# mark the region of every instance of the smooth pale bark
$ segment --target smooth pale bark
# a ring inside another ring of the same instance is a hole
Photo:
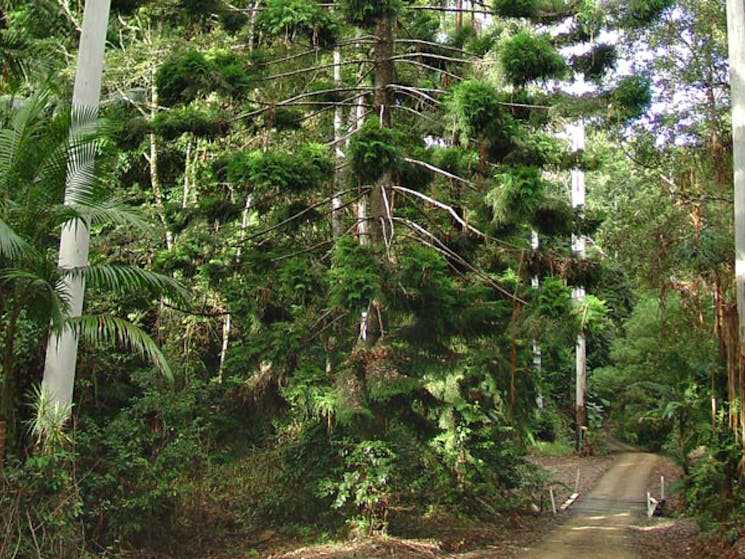
[[[739,362],[742,363],[745,356],[745,7],[742,0],[727,0],[727,14],[732,110],[733,157],[734,177],[735,262],[736,292],[738,319],[738,336]],[[743,372],[740,369],[740,400],[745,392]],[[741,428],[745,430],[745,406],[741,406],[740,420]]]
[[[365,245],[369,244],[368,214],[367,203],[367,196],[361,196],[357,204],[357,233],[360,244]],[[355,109],[352,114],[353,121],[352,126],[352,130],[359,130],[364,122],[365,110],[364,106],[365,96],[358,97]],[[346,141],[347,148],[349,144],[349,135]]]
[[[225,363],[227,358],[232,327],[232,315],[229,310],[225,316],[222,329],[222,340],[218,373],[218,383],[222,384],[224,376]],[[250,213],[252,206],[252,198],[249,193],[246,198],[242,214],[238,246],[235,253],[234,262],[239,263],[242,253],[242,244],[245,239],[246,232],[248,225]]]
[[[341,198],[337,193],[343,189],[343,166],[345,155],[342,144],[343,126],[343,108],[340,103],[335,107],[334,116],[334,142],[336,169],[334,180],[334,194],[332,200],[332,227],[333,237],[336,239],[342,235],[343,231],[342,212],[341,214],[342,202]],[[334,76],[334,86],[338,88],[342,86],[341,61],[342,61],[340,48],[336,47],[333,52],[333,58],[334,66],[333,70]]]
[[[151,186],[157,214],[164,227],[166,246],[168,250],[172,249],[174,240],[172,232],[168,228],[168,224],[165,215],[165,209],[160,182],[159,171],[159,157],[157,136],[153,133],[149,133],[149,158],[148,158],[150,173]],[[159,95],[155,80],[155,70],[153,70],[151,94],[151,120],[155,119],[157,115],[159,102]]]
[[[537,391],[536,404],[539,410],[543,410],[543,397],[541,384],[542,362],[541,350],[540,345],[536,339],[532,339],[532,354],[533,366],[536,377]],[[540,246],[540,240],[538,232],[533,230],[531,234],[531,247],[533,251],[537,251]],[[531,278],[531,288],[537,290],[540,286],[540,279],[537,274]]]
[[[585,401],[587,372],[586,367],[586,341],[584,332],[580,332],[577,337],[575,348],[576,359],[575,407],[576,435],[575,444],[577,451],[583,447],[583,436],[586,423],[586,405]],[[571,201],[572,207],[581,209],[585,203],[585,175],[581,169],[572,169]],[[572,138],[572,148],[575,153],[585,149],[585,132],[584,123],[580,123],[573,127]],[[572,234],[572,250],[575,257],[581,259],[586,258],[586,240],[582,234]],[[572,298],[579,303],[585,295],[584,286],[575,286],[572,291]]]
[[[99,105],[106,36],[111,0],[87,0],[85,5],[72,104],[73,115],[77,118],[82,114],[94,119]],[[50,336],[47,349],[43,382],[43,390],[50,400],[50,409],[60,413],[69,413],[72,401],[78,342],[77,338],[68,328],[60,334]],[[64,270],[86,266],[88,262],[89,242],[89,228],[79,221],[65,223],[61,235],[58,266]],[[64,291],[69,295],[70,317],[79,317],[82,313],[85,285],[83,280],[65,278]],[[71,156],[79,158],[70,165],[92,167],[95,163],[93,150],[81,150]],[[72,204],[69,179],[65,195],[65,204]],[[70,134],[74,138],[77,132],[74,128]],[[86,124],[79,122],[73,126]]]

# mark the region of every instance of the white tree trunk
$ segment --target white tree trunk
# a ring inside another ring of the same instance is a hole
[[[99,106],[106,36],[111,0],[87,0],[85,5],[72,103],[73,114],[94,116]],[[78,339],[71,331],[65,330],[59,336],[51,335],[47,347],[42,391],[48,396],[51,409],[68,414],[71,407],[76,365]],[[89,228],[79,222],[68,222],[62,227],[58,265],[62,270],[86,266],[88,262],[89,240]],[[85,285],[82,279],[74,280],[67,279],[63,286],[69,297],[71,317],[78,317],[82,313]],[[76,165],[94,166],[94,156],[92,151],[83,150],[82,154],[77,152],[71,157],[86,157],[85,161],[75,161]],[[65,204],[71,204],[68,190],[65,197]],[[73,129],[70,136],[75,136],[77,130]]]
[[[363,195],[359,200],[357,206],[357,231],[360,244],[366,245],[369,244],[368,203],[368,195]],[[355,109],[353,112],[354,120],[352,124],[353,130],[359,130],[363,124],[365,113],[365,109],[364,105],[365,99],[364,95],[357,98]],[[347,139],[347,147],[349,143],[349,136]]]
[[[232,315],[228,309],[225,317],[222,329],[222,340],[218,373],[218,383],[222,384],[224,376],[224,372],[225,364],[229,347],[230,338],[232,327]],[[238,245],[234,259],[236,263],[239,262],[242,254],[242,243],[245,239],[245,235],[248,225],[249,218],[252,205],[252,198],[249,193],[246,198],[242,215]]]
[[[742,0],[727,0],[728,43],[729,47],[731,99],[732,105],[733,164],[734,170],[734,211],[735,233],[735,259],[736,293],[739,328],[739,353],[742,358],[745,342],[745,7]],[[745,429],[745,407],[741,406],[741,428]],[[740,382],[742,386],[743,372],[740,370]],[[743,385],[739,399],[743,399]]]
[[[586,341],[584,332],[580,332],[577,337],[575,348],[576,352],[576,380],[575,401],[576,423],[576,438],[575,443],[578,451],[583,447],[583,428],[586,423],[586,405],[585,401],[587,372],[586,367]],[[572,207],[581,209],[585,203],[585,175],[581,169],[573,169],[571,173],[572,177],[571,196]],[[573,127],[572,138],[572,148],[575,153],[585,149],[585,124],[581,122]],[[572,234],[572,252],[576,258],[582,259],[586,258],[586,240],[582,234]],[[582,300],[585,294],[584,286],[574,286],[571,297],[578,302]]]
[[[536,339],[532,339],[532,352],[533,366],[536,377],[537,389],[536,404],[539,410],[543,410],[544,405],[544,401],[541,384],[542,362],[541,350],[540,345]],[[540,246],[540,240],[538,232],[533,230],[531,234],[531,247],[533,251],[537,251]],[[540,277],[536,275],[531,278],[531,287],[536,290],[540,288]]]
[[[344,161],[345,155],[342,143],[343,129],[343,106],[339,104],[335,107],[334,118],[334,139],[335,159],[336,167],[334,185],[334,191],[332,199],[332,225],[333,237],[336,239],[340,237],[343,232],[342,212],[341,214],[342,201],[338,194],[343,188],[343,180],[344,172],[342,166]],[[341,51],[339,47],[336,47],[333,52],[334,72],[334,86],[338,88],[342,86],[341,63]]]

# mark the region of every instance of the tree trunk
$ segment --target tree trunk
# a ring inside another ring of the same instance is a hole
[[[731,96],[732,104],[732,119],[734,186],[735,260],[735,272],[738,324],[738,364],[741,370],[745,355],[745,7],[742,0],[727,0],[727,14]],[[743,397],[741,382],[740,400]],[[742,437],[743,445],[745,445],[745,437]]]
[[[169,229],[165,213],[165,209],[159,177],[159,159],[157,137],[154,133],[149,133],[149,162],[151,186],[157,214],[165,230],[166,249],[170,250],[173,246],[173,235]],[[151,119],[155,119],[158,111],[159,95],[153,72],[151,99]],[[187,168],[184,172],[188,172]]]
[[[542,392],[542,364],[541,347],[537,340],[533,338],[532,343],[532,359],[535,376],[535,383],[537,388],[536,403],[539,410],[543,410],[543,406],[544,400]],[[531,247],[533,251],[537,251],[540,247],[540,240],[538,232],[533,230],[531,234]],[[535,290],[540,289],[540,279],[538,275],[531,277],[531,288]]]
[[[110,0],[86,0],[72,103],[72,113],[79,120],[83,114],[88,118],[94,118],[99,105],[105,46],[106,32],[108,24]],[[72,400],[77,354],[77,338],[71,330],[65,329],[58,335],[51,335],[48,342],[43,380],[44,392],[50,399],[51,409],[69,413]],[[79,222],[67,222],[63,227],[61,235],[58,266],[63,269],[87,266],[89,246],[89,227]],[[64,290],[68,294],[70,307],[69,312],[70,317],[79,317],[82,312],[85,285],[82,279],[72,280],[68,278],[64,282]],[[85,151],[71,156],[88,159],[75,163],[91,167],[95,164],[94,153]],[[68,189],[65,196],[65,204],[71,203]],[[74,119],[71,137],[77,134]]]
[[[14,442],[16,427],[15,404],[15,366],[14,362],[15,338],[20,308],[17,304],[11,312],[8,321],[8,325],[4,334],[5,345],[2,365],[3,369],[3,380],[0,386],[0,472],[2,472],[2,465],[7,441]]]
[[[578,451],[582,449],[584,440],[584,429],[586,425],[586,407],[585,403],[586,385],[586,341],[584,332],[580,332],[577,337],[575,348],[576,352],[575,418],[576,430],[575,446]],[[580,169],[574,168],[572,172],[572,207],[582,211],[585,201],[585,179],[584,172]],[[583,122],[573,128],[572,147],[575,153],[585,148],[585,130]],[[575,258],[584,259],[586,255],[586,244],[584,236],[580,234],[572,234],[572,248]],[[572,292],[572,298],[579,302],[584,298],[585,292],[583,286],[575,286]]]
[[[373,105],[381,126],[389,128],[393,125],[391,112],[392,98],[390,86],[393,82],[394,66],[393,59],[393,27],[391,18],[383,17],[376,22],[375,30],[374,59],[375,76],[373,98]],[[389,222],[392,178],[390,173],[384,173],[383,177],[373,186],[368,199],[368,208],[369,214],[368,229],[370,243],[377,249],[383,249],[388,255],[393,229],[388,227]],[[363,326],[364,340],[369,347],[373,345],[385,334],[384,310],[381,301],[373,300],[369,303]]]
[[[340,103],[336,105],[334,113],[334,143],[336,170],[334,178],[332,204],[332,230],[334,239],[338,239],[343,234],[342,207],[342,202],[341,198],[338,194],[343,188],[343,179],[344,173],[342,165],[344,161],[345,155],[343,147],[343,107]],[[341,51],[339,47],[336,47],[333,52],[334,68],[334,85],[337,89],[342,86],[341,63]]]

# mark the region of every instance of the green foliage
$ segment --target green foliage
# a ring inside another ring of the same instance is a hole
[[[393,292],[391,303],[396,309],[412,313],[410,323],[403,327],[400,334],[404,339],[422,346],[437,346],[442,340],[453,332],[457,305],[459,298],[454,281],[449,273],[447,262],[435,251],[428,247],[414,245],[407,248],[401,256],[392,279],[393,286],[406,286]]]
[[[318,46],[331,46],[335,41],[338,30],[336,23],[326,10],[314,1],[298,0],[269,0],[259,13],[255,23],[258,30],[271,36],[283,37],[288,41],[292,41],[300,37],[307,39],[311,44]]]
[[[237,154],[228,164],[227,171],[228,180],[248,191],[296,193],[320,186],[328,177],[331,164],[326,147],[310,144],[303,147],[295,153],[277,151],[273,152],[265,152],[258,150]]]
[[[345,18],[349,23],[362,27],[371,27],[382,18],[394,18],[401,8],[401,4],[400,0],[340,0],[341,8]]]
[[[162,65],[156,73],[156,83],[161,101],[167,105],[182,103],[188,103],[212,89],[214,77],[214,69],[203,53],[191,49],[185,53],[173,57]]]
[[[332,260],[333,264],[328,273],[331,303],[344,309],[357,311],[366,306],[369,302],[379,291],[379,285],[380,279],[378,262],[370,247],[362,245],[351,236],[344,236],[337,241]]]
[[[623,15],[627,25],[631,27],[636,27],[648,25],[658,18],[665,10],[674,5],[674,0],[628,0],[624,5]]]
[[[602,43],[594,46],[591,50],[584,54],[572,56],[570,63],[574,71],[580,73],[584,74],[586,78],[594,81],[598,81],[610,70],[615,69],[617,58],[617,53],[615,45]]]
[[[525,18],[534,18],[538,16],[539,12],[539,4],[534,0],[493,0],[492,7],[495,14],[502,17]]]
[[[523,30],[506,40],[502,46],[499,57],[507,79],[516,86],[521,87],[534,80],[538,80],[564,77],[567,72],[567,67],[563,59],[556,51],[547,35],[534,35],[529,31]]]
[[[498,186],[487,194],[486,199],[492,206],[495,219],[500,222],[508,222],[517,223],[531,219],[542,204],[545,196],[545,183],[541,176],[541,170],[537,167],[510,167],[495,176]]]
[[[369,119],[350,140],[347,154],[354,176],[363,184],[373,184],[386,173],[392,173],[399,169],[401,162],[403,135],[397,130],[380,126],[375,119]]]
[[[178,0],[178,7],[191,17],[207,17],[216,13],[220,12],[221,4],[218,0]]]
[[[531,225],[542,235],[553,236],[568,236],[574,231],[573,212],[570,204],[565,200],[551,197],[547,197],[537,207],[531,219]]]
[[[711,339],[699,337],[686,326],[688,320],[677,297],[668,295],[663,316],[656,300],[648,296],[639,302],[625,325],[625,335],[615,340],[612,347],[613,364],[593,371],[590,379],[599,397],[611,403],[611,416],[623,436],[641,445],[658,445],[673,433],[676,440],[674,452],[684,466],[687,462],[687,455],[695,446],[708,417],[706,403],[696,395],[695,385],[707,383],[711,364]]]
[[[79,493],[74,474],[76,455],[66,445],[49,449],[44,453],[35,453],[22,464],[7,464],[0,479],[0,507],[3,511],[3,537],[0,543],[0,557],[21,557],[44,556],[74,559],[82,556],[85,551],[84,528],[81,518],[84,505]]]
[[[161,102],[168,106],[180,104],[187,104],[214,91],[233,97],[245,94],[253,83],[246,64],[236,54],[221,52],[214,54],[205,54],[196,50],[190,50],[183,53],[176,54],[162,64],[156,74],[156,84]]]
[[[337,479],[327,479],[321,482],[319,489],[320,495],[335,496],[333,508],[352,507],[353,520],[358,520],[357,527],[360,531],[369,534],[375,532],[385,532],[387,528],[387,517],[390,495],[393,489],[391,485],[395,475],[396,455],[383,440],[364,440],[356,443],[349,440],[343,440],[335,444],[340,461]]]
[[[621,122],[640,117],[651,103],[651,82],[648,78],[641,76],[629,76],[621,80],[608,96],[608,109],[609,117],[614,121]]]
[[[197,137],[212,138],[218,137],[226,132],[228,127],[227,120],[224,115],[208,113],[189,107],[159,112],[151,124],[153,131],[158,135],[168,140],[176,139],[185,133],[190,133]]]
[[[608,309],[604,301],[595,296],[587,293],[575,306],[574,311],[579,331],[596,333],[609,327],[608,314]]]
[[[204,426],[196,411],[200,408],[197,398],[205,396],[198,384],[177,389],[159,386],[149,371],[139,371],[134,377],[135,386],[139,388],[136,398],[127,406],[105,421],[85,418],[77,434],[77,446],[89,468],[89,474],[80,487],[81,494],[86,504],[84,516],[91,529],[91,535],[100,541],[128,540],[145,542],[157,535],[150,529],[172,514],[180,496],[184,494],[187,487],[179,482],[199,470],[206,458],[201,440]]]
[[[146,4],[150,0],[111,0],[111,10],[126,15],[130,15],[138,10],[137,9]]]
[[[745,518],[745,494],[742,484],[735,482],[741,476],[741,446],[730,433],[721,434],[721,438],[713,440],[707,447],[706,453],[694,463],[684,491],[685,499],[688,509],[706,529],[724,529],[728,531],[737,530]]]
[[[246,60],[237,54],[226,51],[219,51],[210,55],[210,61],[215,69],[216,77],[216,83],[213,89],[226,96],[233,98],[239,98],[245,94],[255,85]]]
[[[479,80],[464,80],[453,87],[447,100],[448,109],[455,119],[458,127],[465,134],[470,137],[491,139],[509,137],[513,127],[513,120],[507,109],[502,104],[496,91],[491,85]]]
[[[562,279],[553,277],[547,277],[542,280],[538,289],[532,292],[532,300],[535,305],[535,309],[537,313],[543,316],[554,319],[561,319],[567,317],[571,308],[571,289],[567,287]]]
[[[526,136],[516,138],[515,147],[502,161],[502,164],[518,166],[529,166],[546,168],[551,167],[558,168],[562,163],[567,150],[565,142],[562,142],[553,135],[541,133],[532,133]]]

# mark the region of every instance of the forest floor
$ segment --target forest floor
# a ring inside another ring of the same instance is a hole
[[[392,515],[388,536],[301,547],[269,537],[260,544],[254,545],[241,554],[220,555],[219,559],[263,558],[269,559],[498,559],[583,557],[577,548],[584,545],[591,557],[608,557],[648,559],[690,559],[703,557],[695,524],[692,520],[670,516],[647,518],[645,514],[644,495],[648,489],[658,496],[660,475],[666,477],[666,510],[675,514],[679,501],[674,491],[674,484],[681,472],[671,460],[661,456],[624,452],[627,448],[618,448],[607,454],[596,456],[537,456],[529,459],[543,469],[554,487],[557,507],[576,489],[580,496],[568,512],[549,512],[505,515],[493,517],[486,521],[467,520],[443,513],[416,520],[401,514]],[[571,538],[584,533],[591,534],[592,547]],[[588,519],[600,520],[602,527],[587,527]],[[634,498],[624,497],[626,489],[634,494]],[[608,552],[611,548],[620,550],[617,556]],[[616,500],[607,498],[619,490]],[[620,503],[629,510],[616,510]],[[614,523],[614,513],[623,519]]]

